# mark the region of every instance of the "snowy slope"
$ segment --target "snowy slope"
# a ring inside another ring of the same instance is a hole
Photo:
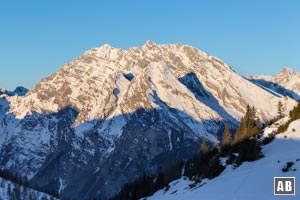
[[[194,200],[198,199],[221,200],[249,200],[281,199],[279,200],[299,199],[300,192],[299,188],[300,152],[300,119],[290,124],[288,130],[284,133],[277,135],[275,140],[269,144],[263,147],[263,152],[265,157],[256,161],[244,163],[239,167],[234,169],[229,165],[221,175],[211,180],[206,180],[197,187],[193,189],[188,189],[191,182],[182,178],[182,179],[171,182],[171,188],[166,193],[164,190],[160,190],[146,200]],[[296,177],[296,196],[273,196],[273,176],[282,177]],[[291,167],[297,171],[291,171],[284,173],[281,169],[285,166],[286,162],[292,162],[296,163]],[[269,133],[277,127],[270,127],[265,131]]]
[[[0,199],[3,200],[9,200],[13,199],[22,200],[58,200],[58,199],[48,194],[43,193],[35,190],[24,187],[14,183],[8,180],[0,178]]]

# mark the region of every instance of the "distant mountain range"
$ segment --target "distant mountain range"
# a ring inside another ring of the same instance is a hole
[[[289,96],[291,98],[298,100],[300,99],[300,72],[295,72],[292,70],[288,68],[283,68],[282,70],[273,76],[258,75],[254,76],[246,76],[249,80],[263,88],[265,87],[278,93],[285,96]]]
[[[226,124],[235,130],[248,105],[255,106],[258,115],[263,122],[277,116],[276,106],[280,100],[283,103],[286,113],[294,106],[299,98],[299,74],[285,69],[274,77],[264,76],[244,77],[237,74],[234,70],[219,59],[209,55],[193,47],[179,44],[161,45],[148,41],[142,46],[126,50],[114,48],[108,45],[89,50],[71,62],[62,66],[57,72],[43,79],[29,92],[23,88],[17,88],[14,92],[0,91],[0,167],[27,176],[31,182],[58,192],[62,198],[85,199],[96,197],[105,199],[117,193],[125,183],[146,173],[155,173],[173,163],[193,156],[198,152],[200,141],[204,138],[212,143],[218,140]]]

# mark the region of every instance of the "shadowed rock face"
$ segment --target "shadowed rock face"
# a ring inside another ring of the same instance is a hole
[[[45,115],[34,112],[22,119],[16,119],[12,113],[4,115],[1,138],[1,154],[0,165],[15,172],[22,172],[30,177],[32,183],[60,192],[62,197],[74,199],[88,199],[95,196],[104,198],[112,195],[119,191],[123,184],[141,175],[145,172],[154,173],[158,170],[178,161],[193,156],[198,150],[200,137],[190,127],[186,120],[195,120],[183,111],[169,107],[165,102],[164,104],[155,92],[152,97],[154,102],[160,105],[160,109],[139,109],[134,112],[116,116],[112,119],[95,120],[87,122],[80,126],[86,126],[90,123],[90,127],[84,130],[80,127],[72,127],[78,115],[78,111],[70,107],[66,107],[58,112]],[[199,128],[206,127],[203,131],[203,136],[208,137],[212,134],[218,134],[223,125],[222,121],[212,120],[195,121],[194,125]],[[120,136],[113,135],[114,122],[118,121],[126,119],[125,123],[122,127],[122,132]],[[5,105],[6,112],[9,106],[8,101]],[[104,129],[105,124],[113,124]],[[5,129],[14,125],[14,129]],[[144,99],[140,97],[135,103]],[[134,105],[128,104],[129,108]],[[8,140],[5,136],[10,136]]]
[[[108,45],[88,51],[73,61],[65,65],[56,73],[44,79],[32,90],[24,96],[12,96],[2,95],[0,102],[0,167],[29,176],[32,182],[59,192],[63,198],[80,199],[88,199],[96,196],[104,199],[118,192],[123,184],[145,173],[154,173],[172,163],[192,156],[198,151],[199,140],[203,137],[212,142],[222,131],[225,123],[235,127],[247,104],[257,107],[258,113],[266,118],[278,114],[270,107],[264,108],[262,101],[276,105],[280,97],[271,94],[238,75],[228,66],[218,59],[208,55],[192,47],[181,45],[158,45],[149,41],[144,45],[127,51],[113,48]],[[294,100],[283,99],[285,107],[294,106]]]
[[[37,134],[41,129],[48,134],[50,138],[49,143],[36,143],[28,140],[25,136],[20,133],[13,138],[17,139],[21,138],[24,141],[15,143],[11,142],[2,145],[1,152],[6,152],[1,156],[0,165],[5,166],[9,162],[14,161],[14,165],[9,167],[11,171],[16,171],[33,172],[31,182],[61,192],[62,197],[74,199],[88,199],[96,196],[105,198],[114,194],[120,190],[123,184],[144,174],[144,172],[153,173],[183,159],[189,158],[198,152],[199,142],[199,137],[184,123],[179,121],[179,116],[186,114],[171,108],[168,114],[161,110],[153,110],[147,111],[142,109],[124,116],[129,120],[123,128],[122,135],[116,139],[106,136],[98,130],[98,124],[106,122],[95,121],[95,126],[83,134],[83,138],[77,136],[75,130],[72,126],[78,112],[71,108],[67,108],[57,113],[45,116],[34,114],[23,119],[17,122],[22,126],[21,130],[25,133],[32,133]],[[40,147],[34,151],[26,153],[28,148],[34,148],[34,144]],[[214,124],[219,123],[214,121],[203,121],[203,123]],[[27,156],[25,160],[18,160],[21,155]],[[222,127],[222,123],[220,121],[218,126]],[[38,138],[36,142],[42,142]]]

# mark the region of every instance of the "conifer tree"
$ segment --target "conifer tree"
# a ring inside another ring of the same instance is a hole
[[[256,119],[256,113],[257,111],[255,107],[253,106],[251,109],[251,119]]]
[[[222,146],[227,146],[231,145],[232,141],[230,129],[229,125],[226,125],[224,129],[223,135],[222,138]]]
[[[12,192],[11,185],[12,184],[8,183],[7,190],[7,196],[10,198],[12,198]]]
[[[293,108],[294,109],[290,111],[289,115],[291,120],[293,120],[300,119],[300,100],[299,100],[297,105]]]
[[[213,144],[213,149],[217,149],[218,151],[219,147],[219,146],[217,138],[215,138]]]
[[[281,133],[287,130],[288,127],[291,122],[295,120],[300,119],[300,101],[299,99],[297,106],[295,106],[289,113],[289,115],[290,119],[284,124],[278,127],[277,132],[277,133]]]
[[[3,188],[5,187],[4,179],[1,179],[0,187]]]
[[[245,122],[244,118],[241,118],[240,125],[237,130],[235,134],[234,141],[235,142],[241,141],[245,136],[244,137],[245,127]]]
[[[277,105],[277,111],[278,117],[279,119],[283,118],[284,107],[281,101],[279,101]]]
[[[166,185],[165,180],[165,176],[163,172],[162,171],[160,172],[159,173],[156,179],[154,187],[156,191],[165,187]]]
[[[202,138],[202,142],[200,148],[200,153],[206,153],[208,150],[208,148],[205,138]]]
[[[20,199],[21,199],[21,193],[20,186],[19,186],[16,184],[13,191],[13,194],[16,200],[17,198],[17,200]]]

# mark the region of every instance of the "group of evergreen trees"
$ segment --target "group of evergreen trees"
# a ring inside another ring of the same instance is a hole
[[[183,175],[197,182],[201,182],[201,179],[208,178],[210,179],[215,177],[219,175],[225,168],[220,162],[220,155],[219,148],[212,148],[214,149],[208,151],[204,153],[201,153],[193,158],[186,161],[184,167],[184,173]]]
[[[2,191],[0,195],[0,199],[2,196],[4,199],[13,200],[54,200],[56,199],[52,196],[49,196],[45,194],[42,197],[41,194],[39,192],[20,185],[9,181],[4,179],[0,179],[0,191]]]
[[[253,161],[261,157],[261,150],[260,143],[254,138],[248,138],[236,143],[229,143],[220,147],[222,148],[217,147],[200,153],[191,159],[184,162],[181,162],[165,170],[159,172],[156,176],[152,175],[146,175],[124,185],[123,189],[116,195],[109,200],[137,200],[143,197],[151,196],[157,191],[164,188],[168,190],[170,182],[177,179],[181,178],[183,176],[187,177],[192,180],[195,181],[195,185],[200,182],[205,178],[211,179],[219,175],[226,167],[220,162],[220,157],[226,157],[230,158],[226,162],[226,164],[232,164],[235,166],[241,165],[240,164],[245,161]],[[190,187],[194,187],[191,184]]]
[[[235,136],[234,141],[235,143],[243,140],[244,139],[259,135],[261,133],[260,122],[257,116],[256,115],[256,108],[254,107],[251,108],[248,104],[246,111],[246,113],[240,122],[240,125],[237,130]]]
[[[143,197],[151,196],[153,194],[157,191],[164,188],[168,189],[169,187],[169,183],[174,180],[179,179],[182,175],[183,166],[183,162],[180,162],[162,171],[162,170],[156,175],[147,175],[145,174],[141,177],[132,182],[130,182],[124,185],[123,189],[116,195],[109,200],[135,200],[139,199]]]
[[[224,146],[228,146],[232,145],[232,138],[230,130],[230,126],[228,125],[226,125],[224,129],[224,131],[222,137],[222,145]]]
[[[15,174],[10,173],[8,170],[4,169],[0,169],[0,177],[7,180],[11,180],[10,181],[23,186],[28,187],[29,185],[29,184],[28,180],[26,176],[23,176],[17,173]]]
[[[126,184],[123,188],[120,193],[110,199],[113,200],[136,200],[145,197],[150,196],[158,190],[164,188],[167,190],[169,187],[168,183],[184,176],[189,178],[197,183],[201,182],[202,179],[206,178],[211,179],[219,175],[226,167],[220,162],[220,157],[229,157],[225,164],[232,164],[236,166],[240,165],[243,161],[253,161],[262,157],[261,152],[261,146],[256,137],[260,134],[261,130],[259,121],[256,115],[256,109],[253,107],[247,106],[246,114],[242,119],[240,125],[237,130],[233,141],[229,125],[225,126],[222,138],[222,144],[220,148],[217,144],[211,145],[203,138],[200,144],[199,154],[188,160],[179,162],[178,164],[159,172],[157,175],[146,175],[132,182]]]
[[[222,137],[222,143],[220,148],[217,143],[211,146],[205,139],[202,139],[198,155],[189,160],[183,161],[169,167],[169,168],[162,170],[156,175],[148,175],[144,174],[144,176],[126,184],[124,186],[120,193],[110,199],[113,200],[135,200],[152,195],[158,190],[165,188],[168,189],[171,181],[178,179],[184,176],[188,177],[196,182],[201,182],[202,179],[207,178],[211,179],[217,176],[225,169],[224,165],[220,163],[220,157],[228,157],[226,164],[240,165],[243,161],[253,161],[261,157],[261,145],[257,140],[256,136],[260,134],[261,130],[259,120],[256,114],[256,109],[248,105],[244,116],[241,120],[240,125],[236,131],[234,139],[232,139],[232,133],[229,125],[225,126]],[[39,190],[42,190],[36,186],[34,187],[29,184],[27,178],[17,175],[12,175],[6,170],[0,170],[0,177],[13,181],[15,183]],[[292,111],[290,113],[291,118],[300,118],[300,104]],[[58,194],[44,190],[43,192],[49,193],[58,198]]]
[[[277,114],[278,114],[277,118],[280,119],[284,117],[284,107],[281,101],[279,101],[277,105]]]
[[[50,195],[54,197],[58,198],[58,193],[52,190],[50,190],[46,188],[42,188],[35,184],[30,184],[26,176],[23,176],[17,173],[14,174],[5,169],[0,169],[0,178],[4,179],[2,181],[1,185],[3,186],[3,181],[7,180],[12,182],[14,186],[12,190],[10,183],[8,188],[7,194],[11,197],[10,199],[16,200],[23,199],[18,197],[21,195],[26,195],[30,197],[27,197],[33,200],[37,199],[36,195],[34,195],[38,192],[42,192]],[[37,191],[35,192],[31,192],[31,193],[27,195],[27,194],[28,189],[31,189]],[[20,186],[22,186],[23,190],[20,189]],[[44,199],[48,199],[47,197],[42,198]],[[54,199],[55,198],[51,198],[49,199]],[[24,198],[24,199],[28,199],[27,198]]]
[[[200,146],[200,153],[206,153],[208,150],[208,146],[206,141],[205,138],[202,138],[202,142]]]
[[[269,126],[270,125],[274,124],[277,121],[285,116],[285,107],[281,101],[278,101],[277,106],[277,116],[271,119],[265,121],[265,125]]]
[[[289,112],[289,120],[284,124],[278,127],[277,132],[277,133],[281,133],[287,130],[288,127],[291,122],[295,120],[300,119],[300,100],[299,100],[297,105]]]

